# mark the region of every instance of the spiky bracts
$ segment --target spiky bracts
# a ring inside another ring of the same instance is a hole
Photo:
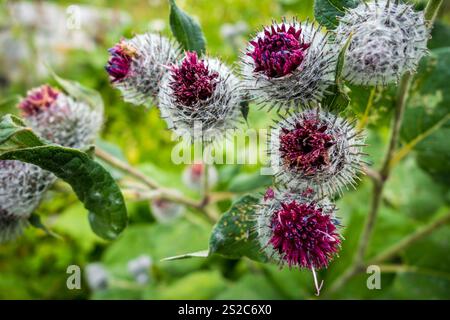
[[[102,124],[102,110],[92,108],[84,102],[75,100],[58,90],[47,85],[43,85],[28,92],[26,97],[19,103],[18,107],[21,111],[25,121],[32,129],[42,137],[56,144],[68,147],[83,149],[93,143]],[[11,240],[18,236],[21,232],[31,214],[40,202],[45,192],[57,178],[52,173],[30,164],[17,161],[0,161],[0,242]]]
[[[110,54],[109,60],[105,68],[109,75],[112,85],[120,90],[125,101],[137,105],[143,105],[150,106],[156,103],[156,99],[160,88],[160,83],[163,77],[168,72],[168,67],[174,63],[179,55],[179,48],[174,42],[160,35],[147,33],[145,34],[137,35],[131,39],[123,39],[109,50]]]
[[[0,243],[14,239],[22,233],[23,228],[27,225],[27,221],[33,211],[38,205],[44,193],[55,180],[54,175],[49,172],[43,170],[36,166],[18,161],[0,160]]]
[[[183,60],[177,64],[172,66],[170,72],[163,78],[159,95],[159,106],[162,116],[166,121],[168,125],[178,136],[193,140],[201,140],[205,142],[217,141],[219,137],[223,137],[229,129],[235,129],[240,116],[239,105],[241,101],[241,90],[239,81],[228,67],[217,59],[207,58],[198,58],[195,52],[187,52]]]
[[[37,133],[44,138],[52,142],[63,146],[75,148],[84,148],[93,143],[102,125],[103,117],[102,110],[98,110],[91,107],[85,102],[76,100],[69,96],[47,85],[30,90],[17,107],[21,110],[27,124]]]
[[[406,72],[414,73],[420,60],[427,52],[427,41],[429,37],[429,31],[425,23],[423,12],[415,12],[411,4],[398,3],[393,0],[381,0],[368,2],[363,1],[356,8],[348,9],[346,13],[341,19],[336,31],[336,41],[342,45],[347,41],[348,37],[352,35],[351,41],[346,53],[344,68],[344,78],[355,85],[384,85],[395,82]]]
[[[294,19],[290,21],[284,20],[280,23],[274,22],[271,26],[266,27],[251,40],[241,59],[241,68],[244,87],[251,97],[258,103],[278,109],[288,109],[292,107],[297,107],[307,106],[321,101],[328,87],[332,84],[336,61],[336,55],[332,47],[328,34],[322,32],[322,28],[316,27],[310,22],[301,23]]]
[[[258,240],[264,252],[269,259],[282,265],[286,264],[291,267],[307,268],[312,270],[326,268],[333,258],[339,251],[341,240],[338,229],[339,223],[335,217],[336,207],[326,200],[316,200],[306,193],[293,193],[284,191],[272,193],[270,197],[264,197],[259,206],[256,213]]]
[[[354,128],[353,124],[344,119],[319,108],[315,108],[296,113],[276,123],[272,129],[269,149],[271,166],[274,173],[276,182],[290,190],[303,190],[311,187],[319,197],[328,195],[332,196],[336,193],[340,193],[343,187],[349,185],[354,185],[362,166],[363,160],[362,147],[364,143],[364,136]]]

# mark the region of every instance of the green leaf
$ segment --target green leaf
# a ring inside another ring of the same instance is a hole
[[[180,279],[175,281],[168,286],[160,288],[155,292],[155,290],[146,298],[151,299],[210,299],[212,298],[224,290],[226,286],[226,281],[218,270],[212,271],[200,271],[192,273]]]
[[[345,54],[350,44],[352,36],[350,36],[339,53],[336,65],[335,74],[335,83],[328,88],[328,94],[326,94],[322,101],[322,105],[329,109],[331,111],[335,111],[340,112],[346,109],[350,102],[350,98],[347,93],[350,90],[344,86],[342,78],[342,72],[344,67],[345,59]]]
[[[109,173],[100,165],[91,159],[89,155],[76,149],[67,148],[55,145],[44,144],[32,131],[26,128],[21,121],[9,114],[0,119],[0,160],[17,160],[33,164],[51,172],[71,185],[80,200],[89,212],[89,221],[94,232],[105,239],[115,239],[127,225],[127,212],[121,191]]]
[[[233,178],[229,185],[229,191],[233,192],[240,193],[251,191],[261,188],[264,188],[272,185],[272,176],[268,175],[263,175],[258,172],[253,173],[244,173],[240,174]]]
[[[444,47],[449,47],[450,45],[450,26],[440,21],[435,21],[433,28],[431,32],[431,38],[428,42],[428,48],[430,49],[434,49]]]
[[[450,132],[450,92],[447,87],[450,81],[450,47],[433,50],[431,55],[422,61],[419,72],[413,85],[413,93],[410,98],[405,113],[401,134],[402,141],[407,145],[412,142],[417,158],[420,167],[428,173],[438,181],[447,184],[450,182],[450,146],[448,139]]]
[[[211,234],[209,243],[210,249],[210,254],[219,254],[229,258],[236,259],[245,256],[253,260],[265,262],[268,260],[261,251],[261,248],[256,237],[254,213],[255,207],[259,202],[259,198],[252,195],[245,195],[235,202],[227,212],[223,214],[221,218],[215,226]]]
[[[52,75],[58,84],[73,98],[77,100],[86,102],[91,108],[103,112],[104,106],[103,100],[99,92],[90,88],[86,87],[82,85],[78,82],[71,80],[65,79],[59,76],[49,67],[48,67]]]
[[[0,119],[0,152],[3,152],[16,149],[17,148],[31,146],[31,147],[44,145],[44,141],[39,138],[32,132],[31,128],[27,127],[21,119],[13,115],[8,114],[4,116]]]
[[[343,16],[345,12],[345,8],[353,8],[357,6],[358,2],[357,0],[315,0],[314,5],[314,16],[317,21],[321,24],[325,26],[329,29],[335,29],[338,24],[337,18]]]
[[[247,122],[249,111],[249,101],[245,100],[240,102],[240,109],[243,117],[244,119],[247,123],[248,125],[248,120]]]
[[[48,235],[59,239],[62,239],[61,236],[60,236],[52,231],[45,225],[42,222],[39,215],[34,213],[29,217],[28,221],[32,226],[43,231]]]
[[[165,258],[164,258],[160,261],[169,261],[187,259],[196,257],[199,258],[205,258],[209,256],[209,250],[207,249],[208,250],[203,250],[195,252],[184,254],[179,255]]]
[[[197,52],[198,56],[204,53],[206,49],[206,41],[200,26],[195,20],[177,6],[175,0],[170,0],[169,2],[171,7],[170,14],[170,26],[173,34],[178,41],[182,46],[184,50]]]

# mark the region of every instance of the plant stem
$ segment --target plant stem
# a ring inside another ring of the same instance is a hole
[[[95,155],[99,158],[117,168],[127,173],[142,182],[150,188],[155,189],[159,188],[159,185],[154,181],[142,173],[131,166],[127,163],[117,158],[103,150],[97,147],[95,149]]]
[[[145,184],[148,188],[155,190],[158,194],[160,198],[178,203],[197,209],[202,210],[205,205],[201,202],[188,198],[184,196],[177,190],[162,187],[159,184],[125,162],[102,150],[96,147],[95,153],[97,157],[103,160],[113,166],[123,171],[138,180]],[[154,197],[155,193],[150,196]],[[137,196],[136,192],[133,196]]]
[[[412,74],[408,72],[402,76],[397,93],[395,113],[391,129],[391,135],[389,145],[381,168],[379,174],[381,178],[379,181],[374,179],[373,195],[371,207],[364,226],[353,262],[350,266],[334,283],[329,292],[335,292],[345,285],[350,279],[364,269],[364,258],[375,224],[381,202],[384,186],[389,176],[391,167],[390,165],[398,144],[399,136],[409,91],[413,78]],[[440,6],[443,0],[429,0],[424,12],[425,19],[427,20],[431,28]]]
[[[411,245],[427,236],[432,232],[445,224],[450,222],[450,212],[446,213],[446,214],[432,222],[428,225],[423,227],[412,234],[391,247],[382,252],[370,260],[369,264],[378,264],[391,258],[394,257],[407,248],[411,246]]]
[[[376,90],[376,87],[373,87],[370,93],[367,104],[365,110],[364,114],[358,126],[359,131],[360,130],[363,129],[366,125],[367,124],[370,112],[373,105],[373,102]]]
[[[365,271],[367,266],[379,264],[394,257],[417,242],[424,238],[439,228],[450,222],[450,212],[446,213],[446,214],[408,236],[398,243],[387,249],[373,258],[366,264],[354,265],[341,275],[333,284],[327,292],[328,295],[337,291],[345,285],[351,278],[360,273]]]

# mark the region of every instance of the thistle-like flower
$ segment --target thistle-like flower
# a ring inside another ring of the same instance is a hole
[[[52,142],[63,146],[75,148],[84,148],[93,143],[102,125],[103,118],[102,111],[92,108],[84,102],[75,100],[61,92],[47,85],[30,90],[25,98],[18,105],[27,124],[42,137]]]
[[[160,88],[160,83],[163,77],[168,72],[167,67],[175,62],[179,54],[179,48],[174,42],[162,36],[149,33],[138,35],[129,40],[123,39],[109,50],[110,56],[109,60],[105,68],[109,75],[112,85],[120,90],[125,101],[138,105],[145,105],[150,106],[156,103],[156,99]]]
[[[282,265],[286,264],[290,267],[309,268],[313,273],[317,290],[319,293],[321,285],[318,285],[315,270],[326,268],[331,260],[336,256],[340,249],[341,239],[338,228],[340,225],[335,216],[336,208],[326,198],[319,201],[314,199],[309,192],[294,193],[286,192],[275,193],[271,188],[270,196],[265,196],[261,202],[256,212],[256,223],[258,240],[266,256],[272,261]]]
[[[336,42],[343,45],[351,35],[350,43],[345,56],[344,76],[349,82],[359,85],[384,85],[395,82],[406,72],[415,72],[419,61],[427,52],[427,41],[429,37],[429,31],[426,25],[423,12],[415,12],[411,4],[406,4],[391,0],[379,0],[368,2],[364,1],[355,8],[347,10],[346,14],[340,19],[340,23],[336,30]]]
[[[346,185],[355,185],[357,179],[364,161],[362,150],[364,139],[363,135],[354,128],[353,124],[342,118],[317,108],[318,109],[309,109],[286,118],[276,124],[272,129],[269,149],[271,166],[274,174],[276,182],[292,190],[301,190],[309,188],[313,189],[318,196],[333,195],[341,191],[342,187]]]
[[[82,149],[93,143],[102,123],[102,112],[94,109],[82,101],[77,101],[61,92],[47,85],[30,90],[27,95],[18,105],[27,124],[37,133],[44,138],[54,143],[69,147]],[[45,192],[57,178],[52,173],[30,164],[17,161],[0,161],[0,242],[13,239],[19,235],[31,214],[40,202]]]
[[[267,257],[281,263],[286,263],[289,267],[296,266],[303,268],[316,269],[326,268],[333,257],[338,252],[341,239],[337,228],[339,224],[335,217],[336,208],[327,200],[318,201],[306,193],[275,192],[271,197],[265,197],[257,211],[257,225],[258,239]]]
[[[228,67],[216,59],[208,58],[200,59],[195,52],[187,52],[185,57],[179,64],[171,66],[171,70],[163,79],[159,96],[159,104],[161,115],[166,121],[169,127],[179,136],[187,137],[192,140],[201,140],[205,142],[210,142],[225,134],[227,130],[235,128],[240,116],[239,105],[241,98],[241,93],[239,81]]]
[[[242,57],[241,65],[244,87],[255,101],[262,104],[268,104],[272,107],[279,109],[288,109],[292,107],[306,106],[321,101],[328,87],[332,84],[336,61],[336,55],[332,47],[327,33],[323,33],[321,27],[315,27],[311,22],[300,23],[295,19],[289,22],[284,19],[281,24],[274,23],[269,27],[265,27],[249,44]]]
[[[36,166],[18,161],[0,160],[0,243],[14,239],[22,233],[23,228],[27,225],[27,221],[33,211],[38,205],[44,193],[54,181],[54,175],[47,171],[45,171]]]

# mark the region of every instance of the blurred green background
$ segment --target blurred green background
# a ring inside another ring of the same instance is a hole
[[[128,202],[130,225],[116,241],[104,242],[90,231],[85,210],[65,184],[57,183],[48,194],[38,211],[47,226],[63,238],[59,239],[47,235],[40,230],[29,228],[17,242],[0,245],[0,299],[93,299],[98,298],[189,299],[303,299],[312,297],[314,290],[310,272],[259,264],[246,259],[229,260],[218,257],[167,262],[159,261],[165,257],[206,249],[212,226],[194,212],[186,211],[182,217],[166,224],[156,222],[147,202]],[[2,1],[0,11],[0,113],[15,112],[16,97],[25,95],[27,90],[44,82],[52,82],[41,63],[48,63],[63,77],[75,80],[100,92],[105,102],[105,125],[99,145],[138,167],[166,186],[176,187],[192,195],[181,181],[181,173],[185,167],[175,165],[169,160],[174,143],[156,108],[134,107],[123,102],[118,91],[112,89],[103,68],[108,58],[107,49],[121,38],[149,30],[170,35],[168,2],[164,0],[131,1],[98,0],[94,1]],[[424,169],[424,160],[411,152],[394,171],[387,185],[380,214],[369,249],[369,256],[375,255],[440,215],[449,211],[449,176]],[[206,36],[208,53],[234,64],[247,38],[261,26],[281,17],[313,18],[313,0],[177,0],[178,5],[199,20]],[[413,267],[382,274],[382,290],[367,290],[365,273],[353,279],[331,298],[363,298],[430,299],[450,298],[450,257],[449,252],[450,226],[444,226],[403,252],[392,264]],[[370,203],[371,191],[370,181],[365,177],[356,190],[350,190],[337,202],[343,220],[345,241],[340,256],[319,276],[325,280],[325,288],[349,265]],[[369,120],[368,153],[375,166],[379,166],[387,142],[392,103],[392,88],[378,91]],[[67,265],[79,265],[83,271],[91,263],[100,263],[109,275],[107,288],[90,288],[84,275],[81,290],[67,290]],[[246,181],[258,174],[258,166],[230,166],[217,166],[219,177],[218,191],[240,186],[242,191],[251,191]],[[445,1],[429,48],[450,47],[450,5]],[[150,256],[153,262],[149,268],[149,280],[144,284],[139,284],[128,269],[129,262],[143,255]],[[353,87],[351,115],[362,118],[370,89]],[[268,127],[271,115],[250,107],[249,126],[259,128]],[[70,11],[82,9],[81,30],[66,31],[65,23]],[[446,132],[439,132],[444,149],[440,167],[449,167],[448,137],[449,127]],[[410,103],[432,105],[415,87],[418,93],[412,96]],[[224,212],[232,202],[223,200],[219,205]],[[411,124],[417,115],[406,114],[406,122]],[[449,55],[450,49],[441,48],[441,53]],[[443,88],[443,94],[448,100],[448,89]]]

